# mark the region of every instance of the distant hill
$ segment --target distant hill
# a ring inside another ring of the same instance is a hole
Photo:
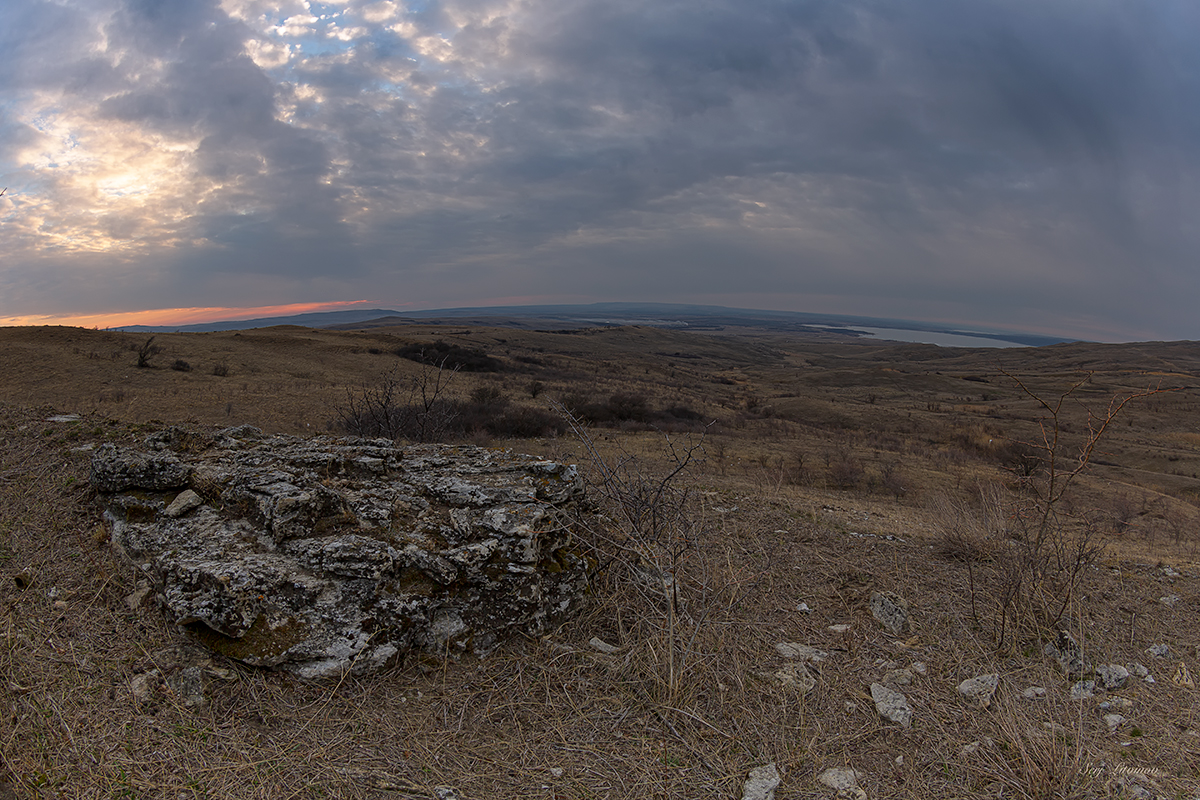
[[[251,329],[287,325],[344,330],[364,329],[420,323],[427,324],[473,325],[530,329],[566,329],[636,325],[704,331],[717,331],[732,328],[755,328],[775,331],[812,332],[843,328],[848,336],[861,336],[861,332],[852,330],[855,326],[919,331],[970,337],[982,340],[1012,342],[1029,346],[1041,346],[1073,341],[1065,338],[1011,331],[966,331],[935,323],[896,319],[681,304],[608,302],[584,304],[473,307],[407,311],[368,309],[310,313],[296,315],[173,326],[127,326],[116,329],[131,332],[204,332]]]

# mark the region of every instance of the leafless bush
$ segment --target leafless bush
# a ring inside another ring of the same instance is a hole
[[[341,428],[354,435],[406,439],[416,442],[444,441],[458,412],[458,407],[444,395],[458,370],[439,367],[424,367],[418,374],[404,379],[393,370],[381,376],[375,383],[348,390],[345,403],[337,409]]]
[[[663,615],[666,658],[665,687],[669,698],[678,692],[692,652],[691,645],[703,619],[690,616],[688,599],[683,596],[689,557],[696,549],[697,528],[692,511],[694,489],[687,476],[704,455],[704,435],[675,437],[662,433],[664,466],[657,468],[623,449],[611,457],[602,453],[581,420],[559,404],[555,406],[584,447],[590,486],[600,498],[614,529],[593,532],[600,557],[599,570],[620,570],[627,585],[641,593],[649,605]],[[694,633],[687,642],[681,633],[680,615],[687,616]]]
[[[1020,444],[1025,452],[1033,454],[1042,468],[1032,474],[1019,476],[1025,492],[1013,505],[1010,516],[1010,545],[997,551],[995,575],[997,582],[991,593],[997,604],[995,627],[998,644],[1003,647],[1007,636],[1023,628],[1035,631],[1058,624],[1071,605],[1083,575],[1102,551],[1103,543],[1095,519],[1076,510],[1067,492],[1087,469],[1104,434],[1130,402],[1164,391],[1152,388],[1111,398],[1104,410],[1097,412],[1075,401],[1076,392],[1091,380],[1089,374],[1052,399],[1043,398],[1012,374],[1004,373],[1043,410],[1038,439]],[[1071,409],[1086,416],[1086,429],[1073,445],[1068,440],[1068,414]]]
[[[139,368],[148,368],[151,366],[150,362],[151,358],[161,352],[161,348],[153,343],[156,336],[151,336],[146,342],[137,349],[137,359],[136,366]]]

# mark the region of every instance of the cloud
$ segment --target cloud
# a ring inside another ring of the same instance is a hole
[[[426,3],[106,0],[70,8],[36,0],[4,12],[1,38],[12,67],[0,76],[0,181],[12,187],[0,210],[10,254],[0,268],[0,315],[90,310],[97,301],[164,307],[330,301],[329,291],[423,305],[464,305],[513,295],[673,300],[776,296],[793,305],[837,298],[843,312],[906,313],[1052,326],[1056,317],[1081,330],[1200,337],[1188,300],[1200,287],[1196,272],[1200,58],[1192,45],[1200,11],[1181,0],[1147,6],[1127,0],[986,1],[780,0],[431,0]],[[61,282],[52,292],[26,274],[50,262]]]

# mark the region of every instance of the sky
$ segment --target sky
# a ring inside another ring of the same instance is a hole
[[[168,324],[354,307],[404,309],[608,301],[658,301],[916,319],[987,329],[1016,329],[1105,341],[1200,338],[1200,4],[1192,0],[653,0],[0,0],[0,320],[0,324]]]

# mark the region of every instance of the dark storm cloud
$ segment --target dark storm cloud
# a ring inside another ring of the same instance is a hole
[[[779,296],[802,311],[805,295],[837,299],[839,311],[906,315],[888,301],[944,317],[1035,325],[1054,312],[1132,334],[1199,335],[1184,295],[1200,288],[1193,262],[1200,173],[1200,57],[1193,45],[1199,13],[1181,0],[1147,5],[1125,0],[1006,2],[791,0],[635,2],[628,0],[443,0],[420,4],[267,2],[263,0],[115,0],[90,17],[37,1],[6,17],[17,68],[0,81],[6,96],[53,91],[84,121],[119,124],[177,144],[176,185],[198,187],[194,204],[159,215],[147,201],[135,212],[106,211],[110,230],[150,231],[173,248],[155,255],[168,268],[142,302],[163,302],[173,283],[215,304],[235,271],[275,278],[289,297],[267,297],[270,281],[255,283],[256,301],[313,300],[330,285],[434,305],[461,305],[516,295],[675,300]],[[1,119],[17,138],[66,137],[12,106]]]

